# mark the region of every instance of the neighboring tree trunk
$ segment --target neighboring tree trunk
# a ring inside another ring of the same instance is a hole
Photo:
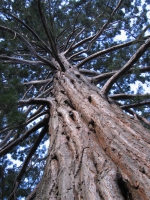
[[[117,105],[101,96],[99,91],[77,72],[71,70],[55,75],[54,82],[54,87],[53,94],[55,98],[51,103],[51,107],[49,127],[50,140],[49,155],[43,177],[38,187],[35,198],[37,200],[54,200],[58,199],[65,200],[124,200],[122,199],[146,200],[150,199],[150,136],[148,131],[140,124],[138,120],[126,115]]]

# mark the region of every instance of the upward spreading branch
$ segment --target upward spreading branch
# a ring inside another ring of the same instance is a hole
[[[56,70],[56,67],[52,64],[53,63],[49,61],[43,57],[38,54],[33,46],[24,36],[13,30],[7,27],[1,26],[0,25],[0,29],[6,31],[7,33],[7,31],[11,33],[15,33],[19,40],[23,42],[28,49],[29,49],[32,54],[33,55],[41,61],[52,68],[52,69]]]
[[[118,72],[118,70],[116,71],[109,72],[100,74],[100,73],[92,71],[88,71],[88,70],[81,69],[80,72],[84,74],[91,75],[93,75],[93,77],[89,77],[87,78],[96,85],[96,84],[100,83],[100,82],[110,78],[111,77],[116,73]],[[139,73],[143,73],[150,72],[150,67],[145,67],[137,69],[139,70]],[[126,74],[123,75],[130,74],[134,74],[134,68],[130,68],[127,72]],[[96,75],[97,74],[99,75]],[[95,75],[97,76],[94,76]]]
[[[95,36],[90,42],[88,46],[89,51],[90,50],[92,45],[98,38],[103,32],[109,24],[111,20],[112,17],[119,8],[123,1],[124,0],[120,0],[116,7],[113,11],[112,14],[111,14],[109,19],[108,20],[98,32]]]
[[[127,47],[136,43],[141,42],[141,40],[132,40],[134,41],[127,42],[123,44],[121,44],[114,46],[111,47],[101,51],[99,51],[87,57],[76,65],[76,66],[78,69],[88,62],[100,56],[105,55],[110,52],[115,51],[121,49],[125,47]],[[147,36],[143,38],[145,40],[149,38],[150,36]]]
[[[102,91],[101,91],[104,96],[107,96],[110,89],[117,79],[129,70],[133,65],[150,46],[150,39],[148,39],[146,43],[141,46],[131,58],[124,66],[109,79],[104,86],[103,85]]]
[[[48,30],[44,17],[43,12],[42,14],[41,4],[40,0],[38,0],[38,7],[40,16],[44,30],[47,36],[48,40],[50,43],[50,44],[52,51],[52,55],[55,56],[56,56],[57,52],[55,47],[56,47],[55,41],[53,36],[51,30]]]
[[[15,19],[30,31],[35,38],[42,43],[45,49],[51,54],[52,54],[52,51],[51,50],[40,37],[36,34],[34,30],[24,22],[17,17],[11,13],[6,13]]]

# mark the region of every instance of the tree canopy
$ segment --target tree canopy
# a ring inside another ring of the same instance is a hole
[[[116,102],[126,113],[137,118],[145,127],[149,128],[150,124],[150,93],[145,92],[144,87],[149,87],[150,79],[150,62],[149,57],[150,37],[150,13],[149,0],[141,1],[117,0],[119,1],[110,0],[106,1],[92,0],[56,0],[6,0],[0,3],[0,89],[0,163],[0,175],[1,195],[2,199],[11,199],[11,194],[15,193],[17,198],[26,197],[38,183],[41,177],[47,155],[47,146],[45,142],[48,140],[48,122],[50,117],[48,99],[49,97],[53,97],[53,81],[56,71],[64,72],[69,68],[76,70],[94,85],[101,90],[101,94],[111,102]],[[133,84],[138,85],[138,90],[133,90]]]

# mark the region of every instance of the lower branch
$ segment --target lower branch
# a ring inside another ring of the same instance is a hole
[[[23,105],[36,104],[41,104],[45,105],[49,104],[47,105],[52,104],[52,98],[50,97],[46,98],[33,98],[26,100],[22,100],[18,102],[19,105]]]
[[[96,84],[100,83],[100,82],[110,78],[111,77],[116,73],[119,71],[113,71],[111,72],[104,73],[102,74],[98,73],[96,74],[96,72],[91,73],[91,75],[95,75],[94,77],[89,77],[87,78],[96,85]],[[137,69],[139,70],[139,73],[145,73],[150,71],[150,67],[143,67],[145,68],[141,68]],[[134,68],[130,68],[132,69],[129,69],[127,73],[126,73],[123,75],[132,74],[134,73]],[[80,72],[86,75],[90,75],[90,72],[86,72],[86,70],[83,70]],[[90,71],[89,69],[88,71]]]
[[[150,94],[142,94],[144,95],[136,94],[127,94],[123,93],[121,94],[115,94],[108,96],[111,98],[115,100],[129,99],[131,98],[138,97],[149,97],[150,95]]]
[[[122,109],[129,108],[137,107],[145,105],[149,105],[150,103],[150,101],[146,101],[137,103],[126,105],[121,106]]]
[[[7,153],[13,148],[28,137],[30,134],[36,131],[40,128],[44,126],[45,126],[45,122],[47,122],[47,120],[48,116],[47,115],[44,119],[39,122],[34,126],[32,127],[27,131],[19,138],[15,140],[11,141],[5,146],[0,150],[0,157],[6,154]]]
[[[12,135],[13,134],[13,130],[10,130],[3,140],[0,142],[0,148],[1,148],[5,145]]]
[[[14,57],[8,56],[0,55],[0,60],[3,61],[4,64],[24,64],[36,66],[40,65],[44,65],[45,64],[41,61],[33,61],[29,60],[21,59]]]
[[[21,169],[17,177],[16,178],[14,185],[14,188],[8,199],[8,200],[12,200],[14,199],[15,195],[20,183],[23,176],[26,171],[27,166],[30,161],[31,158],[35,152],[44,136],[45,136],[45,134],[48,130],[48,126],[45,126],[42,130],[41,132],[37,138],[28,155],[25,160]]]

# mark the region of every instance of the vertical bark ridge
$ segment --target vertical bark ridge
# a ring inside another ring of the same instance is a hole
[[[124,177],[137,190],[136,192],[144,196],[143,191],[145,191],[145,196],[150,195],[148,187],[149,187],[149,174],[150,165],[149,152],[146,147],[149,146],[148,141],[145,136],[144,139],[141,134],[142,133],[149,137],[148,135],[148,131],[141,126],[136,127],[133,121],[120,110],[119,108],[111,106],[110,104],[94,91],[90,91],[89,87],[85,84],[76,80],[75,75],[73,81],[74,85],[70,84],[69,74],[67,78],[65,75],[65,82],[68,94],[69,97],[74,104],[78,103],[77,107],[80,112],[83,116],[87,123],[91,121],[91,117],[95,125],[95,129],[100,141],[101,146],[105,149],[107,154],[118,164],[122,167],[122,170],[130,172],[128,175],[124,173]],[[95,96],[93,104],[90,107],[90,102],[88,102],[88,93],[92,93],[93,97]],[[122,159],[118,159],[118,153],[122,152]],[[93,108],[94,103],[98,109]],[[118,145],[116,149],[114,148],[118,141]],[[117,155],[114,154],[114,150],[116,150]],[[137,180],[140,179],[140,186]],[[136,148],[137,144],[140,151]],[[141,172],[144,167],[144,173]],[[65,83],[61,80],[62,84]],[[127,167],[130,170],[126,170]],[[117,138],[115,142],[115,137]]]
[[[59,79],[54,80],[54,95],[55,99],[51,108],[51,116],[49,124],[49,132],[51,136],[50,142],[49,155],[46,166],[45,173],[39,187],[36,199],[40,199],[83,200],[113,200],[134,199],[145,200],[150,197],[149,187],[150,183],[150,163],[149,152],[146,147],[149,145],[148,136],[148,131],[141,126],[128,116],[117,106],[113,104],[109,104],[106,100],[100,96],[99,92],[85,80],[78,75],[74,74],[70,70],[58,75]]]

